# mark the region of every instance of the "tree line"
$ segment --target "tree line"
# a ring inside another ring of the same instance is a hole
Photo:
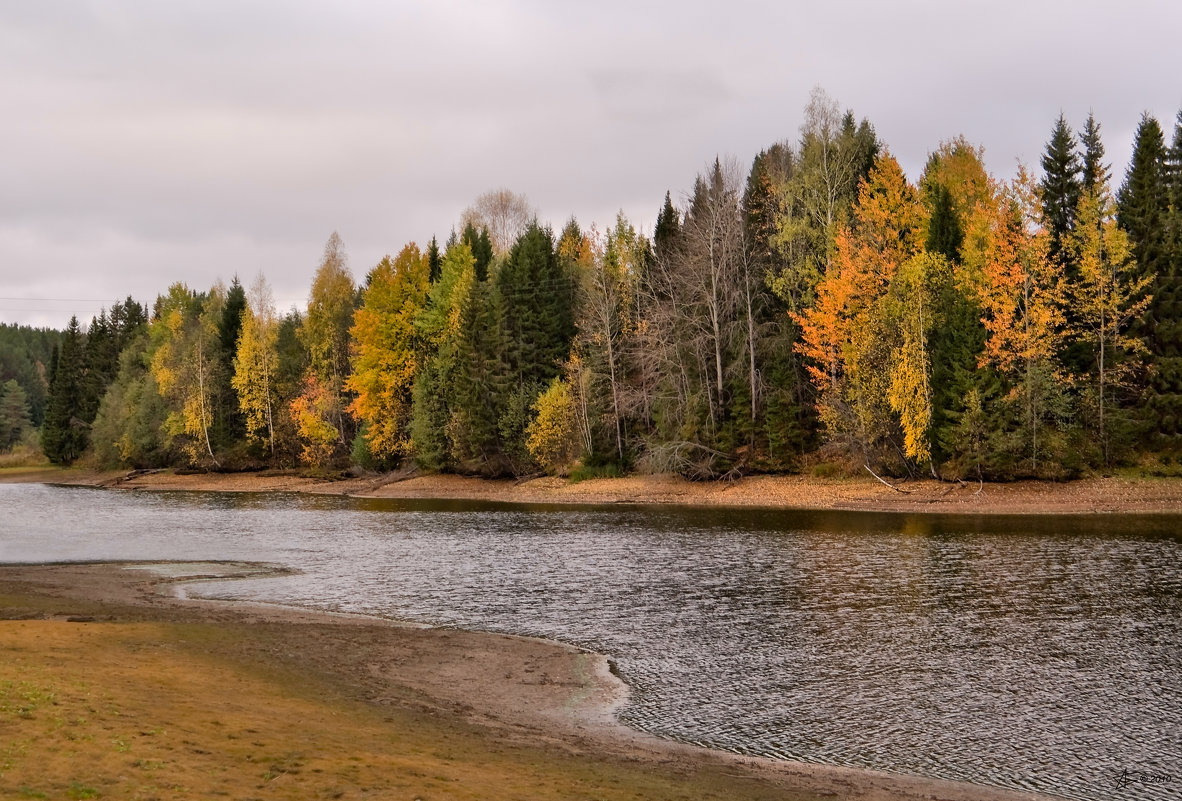
[[[1182,275],[1182,113],[1169,143],[1155,118],[1142,117],[1126,177],[1114,192],[1098,123],[1089,115],[1078,136],[1060,115],[1041,159],[1041,171],[1002,182],[985,171],[981,149],[961,137],[938,145],[914,184],[871,127],[817,89],[809,100],[798,140],[773,144],[746,169],[717,158],[678,205],[667,192],[650,237],[621,215],[604,231],[569,221],[559,232],[541,225],[525,198],[503,190],[480,197],[445,243],[409,244],[355,280],[339,235],[329,238],[304,309],[278,312],[265,278],[197,291],[177,282],[148,309],[128,298],[81,329],[75,319],[61,336],[44,407],[42,442],[50,459],[66,464],[88,453],[101,464],[239,469],[272,465],[389,469],[413,463],[424,469],[486,475],[671,471],[698,478],[835,465],[890,474],[966,478],[1067,477],[1145,458],[1176,461],[1182,441]]]

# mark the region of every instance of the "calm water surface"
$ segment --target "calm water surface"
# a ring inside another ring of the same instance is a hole
[[[589,647],[614,659],[633,692],[624,722],[667,737],[740,752],[933,776],[1091,799],[1182,799],[1182,517],[970,518],[866,514],[617,507],[556,508],[263,495],[128,492],[0,484],[0,562],[113,559],[223,559],[279,562],[304,571],[294,576],[200,585],[201,595],[254,599],[485,630],[543,636]],[[1120,786],[1114,778],[1123,770],[1168,775],[1171,782]]]

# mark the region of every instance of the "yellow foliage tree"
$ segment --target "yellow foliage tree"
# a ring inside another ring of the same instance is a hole
[[[1076,229],[1070,233],[1068,246],[1078,264],[1079,278],[1072,286],[1071,298],[1080,330],[1073,333],[1089,344],[1094,354],[1096,425],[1105,464],[1110,458],[1109,413],[1115,402],[1110,394],[1125,383],[1131,368],[1127,355],[1148,353],[1144,340],[1128,335],[1127,328],[1132,321],[1142,316],[1152,300],[1148,292],[1156,277],[1152,274],[1140,274],[1126,233],[1117,226],[1113,201],[1106,185],[1084,192],[1078,208]]]
[[[336,400],[332,392],[315,375],[307,375],[304,381],[303,392],[290,403],[290,411],[302,443],[301,459],[309,464],[320,467],[329,464],[339,440],[339,432],[332,419],[338,411]]]
[[[150,331],[153,346],[149,366],[161,396],[169,403],[170,410],[164,422],[164,432],[169,438],[182,437],[182,447],[194,463],[207,457],[216,465],[209,432],[213,422],[213,409],[219,368],[219,328],[226,295],[225,287],[219,283],[206,295],[199,298],[181,283],[173,285],[161,304],[161,310]]]
[[[864,445],[880,439],[889,432],[893,419],[887,401],[892,337],[880,303],[900,266],[921,250],[926,212],[914,188],[907,181],[897,161],[887,153],[878,158],[868,180],[862,184],[851,224],[837,235],[835,262],[818,286],[815,305],[800,314],[792,315],[802,330],[797,350],[810,360],[807,369],[818,391],[818,412],[831,437],[852,436]]]
[[[247,435],[251,440],[268,442],[272,456],[275,452],[275,406],[278,400],[275,383],[278,366],[277,344],[279,323],[270,288],[260,272],[248,295],[248,304],[243,313],[242,324],[234,362],[234,375],[231,382],[238,396],[240,408],[245,418]]]
[[[346,387],[357,395],[348,409],[365,424],[365,435],[371,452],[377,459],[396,458],[409,454],[411,446],[410,427],[412,413],[413,387],[421,356],[415,322],[428,300],[430,266],[428,257],[413,243],[406,246],[393,261],[386,256],[371,273],[351,330],[353,345],[353,370]]]
[[[346,415],[345,383],[350,371],[349,334],[356,301],[356,288],[349,270],[343,243],[335,231],[327,242],[322,262],[314,277],[307,308],[299,333],[309,357],[309,373],[325,393],[319,404],[324,408],[325,419],[337,429],[337,445],[344,447],[347,443],[351,424]]]
[[[533,406],[535,417],[526,430],[526,444],[531,456],[549,472],[557,472],[575,460],[579,455],[581,443],[576,417],[577,413],[576,403],[568,385],[561,378],[555,378],[546,391],[541,394]]]

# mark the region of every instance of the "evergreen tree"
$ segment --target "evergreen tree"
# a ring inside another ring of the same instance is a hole
[[[216,403],[218,422],[217,436],[224,447],[243,441],[246,436],[246,420],[240,406],[236,390],[233,385],[234,364],[243,325],[243,317],[247,306],[246,293],[236,274],[227,292],[221,317],[218,323],[218,337],[221,349],[219,356],[220,364]]]
[[[519,474],[532,469],[533,461],[526,447],[526,430],[536,398],[561,371],[561,365],[569,354],[574,332],[574,283],[556,249],[551,232],[533,222],[516,241],[495,275],[495,300],[499,362],[495,384],[501,452],[512,472]],[[566,232],[575,242],[579,238],[577,224]]]
[[[1111,178],[1110,166],[1104,163],[1105,150],[1102,142],[1099,123],[1095,121],[1094,114],[1089,113],[1084,129],[1080,136],[1080,142],[1084,152],[1081,177],[1083,190],[1100,191],[1100,188],[1108,185]]]
[[[1175,454],[1182,453],[1182,111],[1174,129],[1172,145],[1166,154],[1162,174],[1165,213],[1161,215],[1165,231],[1161,244],[1161,257],[1156,260],[1156,275],[1151,302],[1144,328],[1153,369],[1144,401],[1147,416],[1149,444],[1159,450]],[[1147,251],[1152,259],[1153,242],[1158,238],[1139,220],[1136,186],[1145,194],[1152,194],[1153,170],[1145,167],[1144,162],[1152,162],[1153,146],[1147,142],[1139,164],[1137,154],[1141,147],[1135,147],[1134,162],[1125,185],[1129,192],[1121,197],[1127,204],[1117,212],[1122,225],[1130,223],[1128,230],[1136,251],[1137,239],[1133,231],[1138,230],[1142,239],[1151,240]],[[1134,180],[1134,172],[1149,176],[1149,180]]]
[[[1144,113],[1135,135],[1132,159],[1124,181],[1117,195],[1117,219],[1120,226],[1129,235],[1135,259],[1143,275],[1156,275],[1163,271],[1166,249],[1165,225],[1169,202],[1166,174],[1166,150],[1162,131],[1156,119]]]
[[[85,342],[76,317],[71,317],[70,323],[63,334],[55,371],[50,390],[49,402],[42,433],[42,448],[47,458],[55,464],[68,465],[74,462],[84,451],[88,442],[87,425],[81,418],[81,411],[85,402]]]
[[[960,250],[964,236],[960,220],[953,207],[952,195],[948,188],[942,184],[937,184],[930,192],[930,219],[926,244],[926,251],[943,255],[950,262],[959,262]]]
[[[107,386],[114,377],[118,362],[118,354],[116,347],[115,336],[104,309],[100,311],[100,315],[92,319],[85,338],[84,361],[83,399],[79,411],[79,418],[87,423],[92,423],[98,410],[99,404]]]
[[[1082,189],[1081,173],[1083,168],[1078,155],[1075,138],[1063,115],[1059,115],[1041,161],[1044,176],[1040,185],[1043,223],[1049,234],[1049,256],[1052,262],[1070,271],[1067,240],[1074,227],[1075,216]]]
[[[442,265],[442,256],[435,236],[432,237],[427,249],[427,256],[429,268],[429,282],[433,284],[438,281],[441,273]]]
[[[488,279],[489,271],[494,255],[493,245],[486,229],[477,230],[470,221],[465,227],[459,241],[467,245],[475,261],[475,273],[477,281],[484,282]]]
[[[560,363],[568,355],[573,334],[573,281],[558,257],[551,232],[533,222],[513,246],[496,276],[497,304],[505,366],[516,386],[537,385],[540,390],[559,374]]]
[[[496,328],[486,285],[476,279],[475,260],[468,244],[458,241],[444,252],[440,278],[430,289],[430,299],[414,324],[430,355],[416,375],[414,386],[411,437],[417,462],[426,469],[489,473],[501,472],[497,443],[497,423],[492,376]]]
[[[654,230],[653,243],[655,255],[659,258],[667,254],[671,248],[675,246],[680,230],[680,220],[677,210],[672,206],[670,193],[667,191],[662,208],[658,214]]]
[[[0,388],[0,453],[10,451],[22,438],[26,429],[31,426],[30,411],[26,393],[15,379],[9,379]]]

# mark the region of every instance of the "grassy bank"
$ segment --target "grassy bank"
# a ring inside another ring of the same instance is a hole
[[[0,622],[0,795],[6,798],[82,799],[223,798],[312,799],[389,798],[506,799],[815,798],[820,796],[782,792],[766,783],[705,768],[690,773],[506,742],[418,702],[412,694],[378,703],[360,698],[328,671],[302,663],[295,653],[285,653],[280,631],[201,623],[129,622],[70,623],[59,619]],[[39,602],[8,595],[4,606],[28,608]],[[112,610],[90,605],[78,611],[108,615]]]

